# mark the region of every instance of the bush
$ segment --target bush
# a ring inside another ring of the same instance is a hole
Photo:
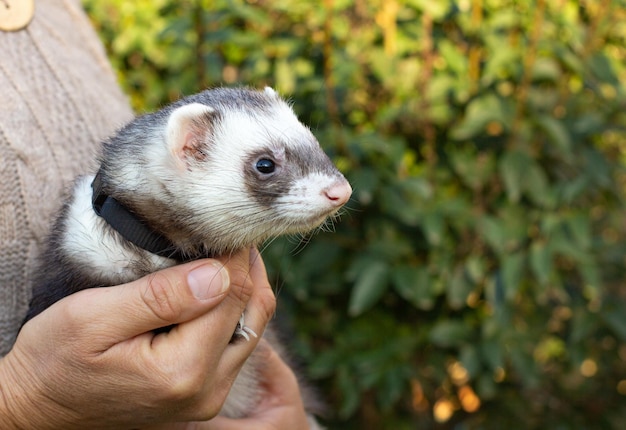
[[[625,137],[626,11],[624,1],[508,1],[504,0],[378,1],[219,0],[128,2],[121,0],[86,0],[86,6],[103,38],[124,86],[137,110],[146,110],[211,85],[271,85],[293,100],[295,108],[352,183],[355,193],[333,234],[318,234],[305,246],[292,240],[277,241],[263,251],[279,293],[279,313],[292,315],[295,325],[293,347],[308,365],[308,374],[324,391],[333,412],[328,422],[329,428],[353,429],[465,428],[470,429],[621,428],[626,420],[626,328],[624,188]]]

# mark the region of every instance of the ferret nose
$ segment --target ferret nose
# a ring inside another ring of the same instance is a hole
[[[324,194],[330,202],[332,206],[339,207],[345,204],[349,199],[352,193],[352,189],[350,185],[347,180],[343,179],[338,181],[337,181],[323,191]]]

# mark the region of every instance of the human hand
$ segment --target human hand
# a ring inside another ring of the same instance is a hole
[[[77,428],[129,428],[164,422],[209,420],[218,413],[239,370],[259,341],[229,343],[241,314],[246,307],[246,324],[260,334],[275,311],[275,299],[267,279],[261,258],[256,250],[246,250],[220,262],[213,260],[202,260],[170,268],[121,286],[83,290],[60,301],[24,325],[11,352],[0,361],[0,428],[72,429]],[[154,334],[153,329],[177,324],[169,332]]]
[[[261,369],[261,387],[264,391],[262,396],[262,400],[255,411],[251,413],[249,417],[244,419],[234,419],[218,416],[207,423],[206,430],[296,430],[309,429],[310,423],[307,419],[297,379],[290,367],[282,360],[278,354],[265,340],[261,340],[257,348],[257,354],[262,354],[263,358],[259,360],[265,364]],[[197,426],[198,430],[206,427]]]
[[[203,422],[173,423],[154,426],[149,427],[149,430],[301,430],[318,428],[315,424],[308,421],[305,411],[297,379],[292,371],[271,346],[265,340],[261,340],[257,348],[256,354],[262,354],[260,361],[265,365],[260,369],[261,387],[263,391],[262,400],[255,410],[247,418],[235,419],[218,416],[211,420]]]

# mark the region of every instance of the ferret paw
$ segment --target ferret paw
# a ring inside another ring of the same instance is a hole
[[[242,314],[237,324],[234,334],[236,336],[240,336],[244,338],[248,341],[250,341],[250,336],[257,338],[259,337],[254,330],[245,325],[245,314]]]

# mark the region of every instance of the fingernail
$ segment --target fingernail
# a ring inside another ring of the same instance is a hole
[[[206,299],[218,296],[222,294],[228,290],[230,282],[228,273],[224,267],[218,263],[209,263],[196,268],[189,273],[187,278],[189,286],[194,296],[199,299]]]

